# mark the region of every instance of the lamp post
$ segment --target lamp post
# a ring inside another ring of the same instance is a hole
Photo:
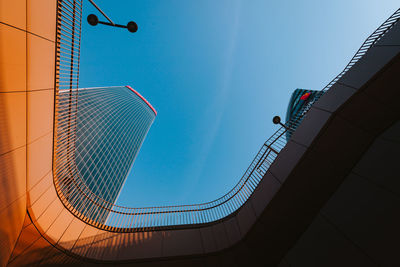
[[[90,25],[95,26],[98,24],[101,24],[115,27],[126,28],[128,29],[128,31],[133,33],[137,31],[139,29],[138,28],[137,24],[133,21],[128,22],[126,26],[124,25],[119,24],[115,24],[98,6],[92,1],[94,0],[88,0],[109,22],[107,22],[99,21],[98,17],[96,15],[92,14],[88,15],[87,20]]]
[[[274,116],[272,121],[273,121],[274,124],[278,124],[285,128],[287,131],[288,129],[288,127],[282,123],[281,122],[281,118],[278,116]]]

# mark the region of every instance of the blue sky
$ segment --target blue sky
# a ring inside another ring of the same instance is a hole
[[[262,144],[276,129],[271,120],[274,115],[284,116],[291,93],[295,88],[321,89],[342,70],[366,38],[398,8],[398,1],[337,0],[333,1],[204,0],[119,0],[112,1],[96,0],[97,4],[108,14],[115,23],[124,24],[131,20],[136,21],[140,29],[134,35],[126,30],[100,25],[93,27],[87,24],[86,15],[93,13],[106,20],[85,0],[81,52],[80,87],[130,85],[140,92],[157,110],[158,115],[150,130],[125,184],[117,203],[126,206],[144,206],[197,203],[216,199],[232,188],[241,177]]]

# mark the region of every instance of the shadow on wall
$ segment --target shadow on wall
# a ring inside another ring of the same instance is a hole
[[[98,267],[98,263],[86,260],[84,257],[102,260],[109,261],[108,265],[112,266],[116,256],[121,256],[126,255],[126,259],[134,258],[131,248],[135,248],[134,255],[146,253],[146,250],[152,253],[151,249],[159,249],[161,254],[161,240],[162,232],[154,232],[127,233],[125,234],[108,232],[100,234],[94,234],[87,237],[60,243],[57,247],[68,248],[72,248],[66,252],[62,249],[58,249],[46,241],[31,222],[29,216],[27,216],[20,237],[7,266],[9,267],[41,265],[42,266],[72,266],[81,265],[88,266],[93,265]],[[128,265],[141,266],[145,265],[148,263],[132,263]],[[73,254],[83,255],[83,257],[73,256]],[[101,264],[108,264],[103,262]]]
[[[41,236],[34,224],[32,224],[31,218],[27,215],[24,222],[23,228],[19,237],[16,245],[11,256],[7,266],[11,267],[16,266],[32,266],[41,265],[45,262],[52,260],[53,264],[55,263],[60,264],[64,264],[69,258],[73,259],[63,252],[57,249]]]
[[[0,262],[0,266],[4,266],[7,262],[20,232],[26,211],[26,133],[25,112],[26,108],[25,104],[26,92],[0,92]],[[0,91],[5,87],[3,76],[6,72],[2,70],[2,64],[0,64]],[[2,56],[0,53],[0,61]],[[3,47],[0,47],[1,52]]]

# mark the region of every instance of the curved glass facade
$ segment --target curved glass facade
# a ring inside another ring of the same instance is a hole
[[[92,193],[110,203],[110,205],[114,204],[117,198],[150,127],[156,116],[156,111],[143,97],[129,86],[122,87],[88,88],[78,89],[76,128],[75,156],[76,166],[80,177]],[[99,208],[93,202],[79,209],[87,217],[98,222],[105,222],[109,213],[103,208]]]
[[[315,101],[320,97],[323,92],[319,91],[304,89],[296,89],[292,94],[288,106],[286,114],[286,124],[288,128],[286,135],[287,140],[289,140],[295,130],[302,120],[304,115]]]

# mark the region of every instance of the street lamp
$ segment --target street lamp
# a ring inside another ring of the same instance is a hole
[[[99,7],[91,0],[88,1],[110,22],[107,22],[99,21],[98,17],[96,15],[92,14],[88,15],[87,20],[90,25],[95,26],[98,24],[101,24],[115,27],[126,28],[128,29],[128,31],[133,33],[137,31],[139,29],[138,28],[137,24],[133,21],[128,22],[126,26],[125,25],[115,24]]]

